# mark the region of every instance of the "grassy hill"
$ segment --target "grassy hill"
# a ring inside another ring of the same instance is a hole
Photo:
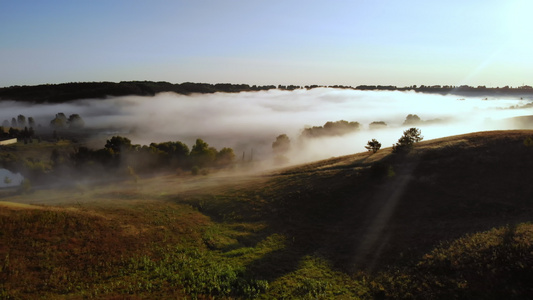
[[[533,210],[532,194],[533,149],[523,142],[533,136],[533,131],[495,131],[476,133],[420,142],[408,154],[392,154],[390,149],[335,158],[258,175],[216,174],[200,177],[170,175],[98,186],[75,185],[69,188],[53,190],[38,190],[31,194],[3,197],[0,209],[0,298],[31,299],[38,297],[64,299],[91,298],[255,298],[386,298],[425,299],[474,298],[491,299],[510,298],[521,299],[533,297],[530,283],[533,278],[533,225],[529,224]]]

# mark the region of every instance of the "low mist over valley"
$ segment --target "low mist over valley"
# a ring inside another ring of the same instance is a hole
[[[531,89],[516,89],[506,93],[440,94],[442,88],[397,90],[283,86],[252,90],[246,85],[187,85],[202,88],[197,92],[182,94],[173,91],[144,95],[129,95],[74,99],[50,102],[33,100],[41,93],[22,93],[33,87],[17,87],[18,96],[0,101],[0,234],[6,243],[0,243],[0,297],[30,299],[36,296],[58,299],[64,296],[112,299],[128,295],[143,298],[176,298],[269,299],[274,298],[315,299],[420,299],[463,298],[499,299],[510,294],[517,299],[531,296],[532,262],[531,185],[533,133]],[[73,87],[69,85],[45,86],[54,95],[54,88]]]
[[[239,299],[291,299],[434,300],[451,299],[514,300],[533,299],[533,115],[532,0],[488,1],[474,0],[340,1],[38,1],[0,1],[0,300],[69,299],[137,300],[148,299],[234,300]]]
[[[471,132],[487,130],[532,128],[531,122],[513,122],[514,117],[532,115],[533,100],[526,97],[496,95],[491,97],[469,97],[421,93],[410,91],[369,91],[329,88],[314,88],[289,91],[276,89],[248,92],[181,95],[169,92],[148,96],[132,96],[110,97],[103,99],[84,99],[55,104],[29,104],[25,102],[13,102],[6,99],[0,102],[0,120],[8,120],[20,114],[34,118],[37,124],[47,128],[56,113],[62,112],[66,115],[77,114],[83,117],[86,129],[94,129],[99,133],[93,136],[88,144],[95,148],[102,147],[107,139],[114,135],[126,136],[135,144],[147,145],[152,142],[181,141],[191,146],[198,137],[217,148],[231,147],[238,157],[245,153],[246,159],[251,158],[252,152],[255,160],[269,160],[272,156],[272,144],[279,135],[286,134],[290,140],[289,163],[300,163],[363,151],[367,141],[376,138],[386,147],[392,145],[407,127],[421,127],[425,139],[430,139]],[[301,133],[306,129],[322,126],[328,122],[342,121],[359,123],[358,129],[352,131],[304,138]],[[417,115],[414,119],[407,119],[408,115]]]

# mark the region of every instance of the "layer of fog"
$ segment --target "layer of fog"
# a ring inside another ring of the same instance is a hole
[[[408,92],[389,92],[361,91],[320,88],[311,90],[248,92],[233,94],[218,93],[187,96],[170,93],[164,93],[151,97],[130,96],[104,99],[81,100],[64,104],[25,105],[7,101],[0,102],[0,122],[22,114],[27,117],[34,117],[37,123],[46,127],[56,113],[80,114],[89,128],[98,128],[108,131],[108,135],[97,138],[95,145],[101,148],[110,135],[120,135],[128,137],[136,144],[146,145],[152,142],[182,141],[191,147],[196,139],[200,138],[219,150],[223,147],[233,148],[239,160],[244,155],[247,161],[253,153],[253,160],[269,160],[272,155],[272,143],[279,134],[287,134],[291,140],[292,151],[288,156],[291,164],[366,151],[364,147],[369,139],[375,138],[387,148],[396,142],[406,127],[402,125],[408,114],[416,114],[425,122],[414,126],[421,129],[425,139],[430,139],[483,130],[512,129],[512,125],[500,121],[516,116],[531,115],[530,100],[507,98],[459,98],[452,95],[446,96]],[[322,126],[325,122],[338,120],[357,121],[362,125],[361,130],[352,134],[328,138],[313,139],[303,143],[299,140],[300,133],[307,126]],[[386,129],[370,130],[367,125],[375,121],[387,122]]]
[[[24,178],[20,173],[13,173],[10,171],[6,169],[0,168],[0,188],[4,188],[11,187],[19,186],[23,182]]]

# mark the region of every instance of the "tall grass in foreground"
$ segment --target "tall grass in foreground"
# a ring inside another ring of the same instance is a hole
[[[512,225],[480,233],[468,235],[454,241],[443,243],[432,251],[424,256],[418,263],[410,268],[383,273],[375,279],[372,286],[374,294],[384,298],[399,299],[531,299],[533,295],[533,230],[533,224],[524,223],[516,226]]]
[[[129,295],[140,298],[256,298],[325,299],[346,298],[435,299],[450,298],[517,299],[533,295],[530,283],[533,277],[533,224],[504,227],[466,236],[455,241],[443,244],[421,258],[418,263],[401,269],[393,268],[375,275],[361,273],[352,275],[333,270],[327,261],[315,255],[305,255],[294,269],[277,278],[269,279],[251,271],[250,266],[270,253],[287,251],[285,237],[277,234],[269,235],[255,244],[245,245],[242,238],[262,227],[252,224],[240,224],[201,222],[201,215],[189,206],[171,206],[162,204],[161,210],[142,213],[143,205],[133,205],[131,209],[87,210],[66,209],[2,210],[0,217],[0,293],[1,299],[70,298],[89,298],[98,299]],[[132,213],[146,227],[136,233],[131,230]],[[166,215],[168,222],[187,224],[173,229],[163,228],[159,220]],[[171,219],[175,209],[181,212]],[[150,222],[150,213],[158,217]],[[99,216],[105,211],[106,218]]]
[[[354,288],[347,288],[344,284],[350,281],[346,275],[342,279],[325,264],[309,257],[301,269],[276,281],[269,281],[249,271],[249,264],[274,251],[283,251],[286,241],[283,235],[269,235],[254,244],[246,240],[246,236],[262,227],[254,224],[219,224],[208,222],[197,211],[186,205],[171,205],[162,203],[158,210],[145,211],[149,204],[144,203],[125,208],[42,208],[17,210],[4,209],[0,214],[0,295],[4,299],[21,299],[77,297],[100,299],[123,295],[145,298],[239,298],[246,299],[276,295],[283,298],[313,298],[341,294],[354,295]]]

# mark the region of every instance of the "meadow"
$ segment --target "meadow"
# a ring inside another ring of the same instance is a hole
[[[104,182],[83,182],[54,188],[36,187],[26,191],[2,191],[0,202],[0,299],[171,299],[180,298],[203,299],[441,299],[445,298],[520,299],[532,297],[533,262],[532,187],[528,184],[533,166],[531,139],[533,130],[482,132],[419,142],[409,153],[395,154],[388,148],[329,159],[267,172],[217,172],[196,176],[170,173]]]

